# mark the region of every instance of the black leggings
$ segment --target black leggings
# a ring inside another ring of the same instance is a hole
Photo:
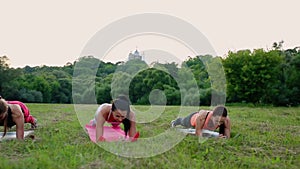
[[[193,113],[192,113],[187,116],[183,118],[177,118],[174,123],[174,125],[180,125],[185,127],[188,128],[195,127],[193,126],[192,126],[190,121],[191,121],[192,116],[197,113],[199,112],[195,112]]]

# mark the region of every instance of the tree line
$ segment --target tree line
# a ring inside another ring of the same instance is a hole
[[[282,42],[279,43],[274,43],[272,49],[268,50],[261,49],[249,50],[242,50],[235,52],[230,51],[225,58],[205,55],[190,57],[180,65],[173,62],[164,64],[160,63],[154,63],[148,66],[143,60],[130,60],[126,62],[106,63],[92,56],[85,56],[80,58],[72,63],[68,63],[62,67],[54,66],[38,66],[34,67],[26,66],[23,68],[11,68],[9,65],[9,58],[5,56],[0,57],[0,95],[7,100],[19,100],[24,102],[45,103],[98,103],[109,102],[119,94],[129,95],[131,103],[143,105],[147,104],[188,105],[211,105],[213,100],[216,104],[224,102],[235,103],[271,104],[277,106],[297,106],[300,102],[300,49],[297,47],[293,49],[282,50]]]

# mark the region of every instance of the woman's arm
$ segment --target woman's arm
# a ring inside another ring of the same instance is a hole
[[[226,138],[230,138],[231,126],[231,122],[229,117],[227,117],[224,124],[225,124],[225,133],[224,133],[226,137]]]
[[[130,112],[130,124],[131,124],[129,132],[129,137],[134,137],[136,133],[136,124],[135,119],[136,121],[134,112]]]
[[[205,121],[204,113],[201,112],[201,111],[198,113],[202,113],[197,117],[196,122],[196,127],[195,125],[196,133],[195,132],[196,136],[202,136],[202,131]]]
[[[103,128],[105,121],[104,114],[107,114],[107,112],[110,112],[110,107],[108,106],[104,106],[106,107],[103,107],[99,113],[97,115],[95,121],[96,119],[96,142],[101,141],[105,141],[105,139],[103,137]]]
[[[20,107],[21,106],[16,105],[12,105],[10,106],[11,108],[13,121],[16,123],[16,138],[19,140],[23,140],[24,138],[24,116],[22,111]]]

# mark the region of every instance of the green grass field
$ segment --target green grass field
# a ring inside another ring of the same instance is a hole
[[[232,123],[232,139],[210,139],[203,143],[200,143],[197,137],[189,135],[171,149],[161,154],[155,155],[148,158],[129,158],[116,155],[91,142],[81,124],[87,123],[92,118],[95,111],[95,106],[87,106],[83,109],[77,110],[81,125],[79,121],[73,105],[51,104],[27,104],[32,113],[38,120],[39,126],[35,133],[35,138],[26,138],[25,141],[6,141],[0,142],[0,168],[8,169],[13,168],[113,168],[231,168],[299,168],[300,164],[300,108],[257,107],[251,106],[227,106]],[[169,129],[170,121],[178,116],[179,106],[170,106],[161,112],[146,106],[135,106],[137,117],[137,121],[144,122],[137,124],[137,128],[140,132],[142,138],[153,137]],[[123,143],[129,147],[138,145],[140,141],[133,143]],[[189,114],[188,107],[185,113],[179,115]],[[156,144],[161,147],[161,142]],[[26,125],[27,130],[30,125]],[[206,109],[209,107],[200,107]],[[139,111],[145,111],[140,114]],[[164,145],[169,144],[166,141]],[[1,126],[0,130],[4,130]]]

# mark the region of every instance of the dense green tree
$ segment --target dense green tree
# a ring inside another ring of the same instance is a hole
[[[18,92],[16,89],[18,85],[18,83],[14,83],[14,80],[20,76],[21,74],[21,70],[19,69],[13,69],[9,67],[9,59],[7,56],[4,56],[0,57],[0,95],[1,95],[7,99],[13,99],[14,94],[15,95],[18,96],[19,93]]]
[[[276,76],[279,72],[278,66],[282,61],[281,55],[277,52],[272,50],[267,52],[262,49],[258,49],[251,52],[250,50],[246,50],[235,52],[237,53],[230,52],[227,58],[223,62],[226,74],[227,82],[227,87],[228,101],[235,102],[239,102],[264,103],[269,103],[273,96],[276,95],[276,91],[273,90],[274,85],[279,82]]]
[[[165,91],[166,89],[168,92],[168,94],[165,93],[166,99],[168,104],[173,102],[171,100],[178,98],[178,96],[171,95],[170,93],[173,89],[174,93],[179,93],[175,90],[179,90],[176,82],[174,78],[168,73],[164,71],[158,69],[152,68],[150,68],[145,70],[138,73],[132,80],[130,84],[130,96],[131,100],[133,103],[142,104],[149,104],[149,96],[152,91],[156,89],[157,90]],[[160,103],[162,102],[161,100]]]
[[[148,69],[149,67],[143,60],[133,59],[134,60],[130,60],[124,63],[120,63],[117,67],[115,71],[118,72],[124,72],[132,76],[133,76],[141,71]]]
[[[87,56],[81,57],[73,63],[67,63],[62,67],[45,65],[32,67],[28,66],[16,69],[9,67],[9,58],[5,56],[0,57],[0,95],[9,100],[20,100],[25,102],[64,103],[100,103],[109,102],[114,98],[121,94],[129,95],[130,99],[133,104],[139,104],[198,105],[203,105],[220,104],[225,103],[225,98],[230,102],[243,102],[267,104],[271,104],[281,106],[296,106],[300,104],[300,89],[299,85],[300,81],[300,52],[299,47],[283,50],[283,41],[278,43],[274,43],[272,49],[267,51],[261,49],[257,49],[252,52],[249,50],[245,50],[234,52],[229,52],[227,57],[223,58],[206,55],[202,56],[190,57],[179,66],[175,63],[154,63],[149,66],[143,60],[132,60],[125,62],[112,63],[108,62],[104,62],[92,56]]]
[[[300,51],[298,47],[297,47],[293,49],[282,50],[278,50],[276,47],[275,50],[282,55],[283,60],[279,65],[280,72],[277,76],[278,82],[273,88],[277,93],[273,98],[272,100],[272,104],[281,106],[298,105],[299,105],[300,101],[299,97],[300,91],[299,85],[300,81]]]

